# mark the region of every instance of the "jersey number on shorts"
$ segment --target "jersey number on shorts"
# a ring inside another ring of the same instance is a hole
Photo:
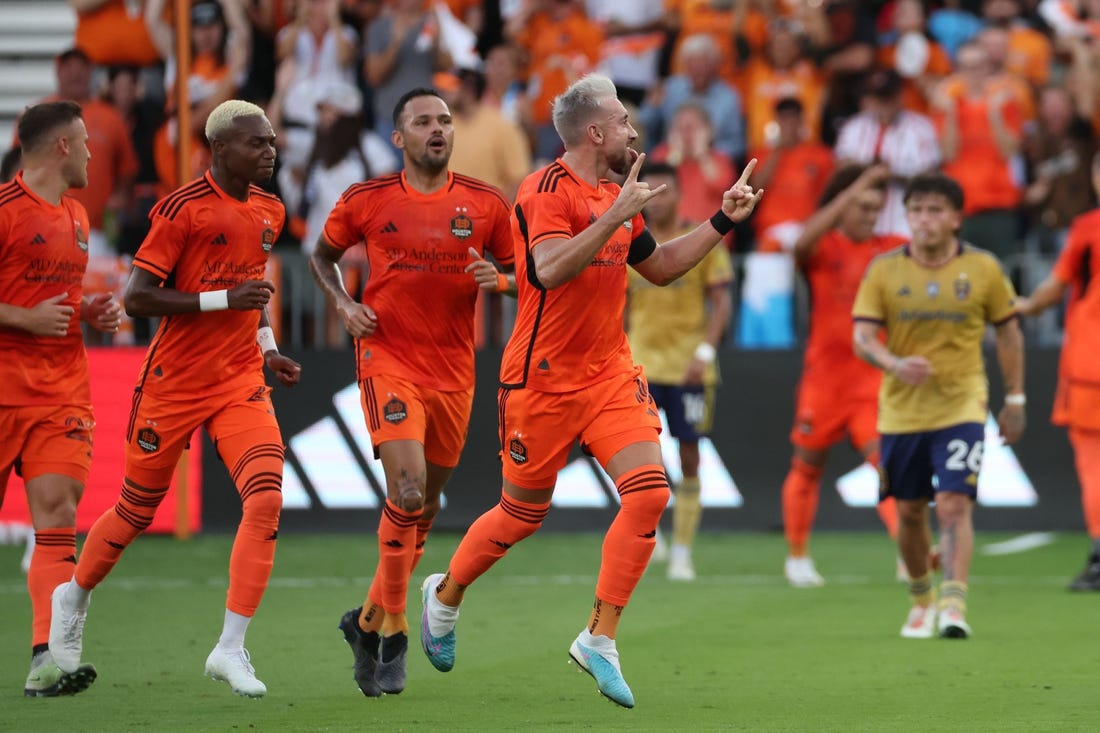
[[[705,417],[706,409],[706,400],[704,394],[694,393],[686,393],[682,395],[682,404],[685,422],[693,426],[702,423]]]
[[[983,450],[983,441],[977,441],[970,447],[965,440],[959,439],[950,440],[946,447],[949,455],[944,466],[951,471],[968,471],[973,474],[979,473],[981,467]]]

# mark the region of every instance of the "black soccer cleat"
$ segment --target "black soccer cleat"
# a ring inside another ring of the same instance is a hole
[[[380,637],[377,632],[363,632],[359,626],[358,619],[362,609],[356,608],[344,613],[338,625],[354,656],[354,678],[363,694],[368,697],[382,697],[383,691],[375,679],[379,656]]]
[[[1082,571],[1069,585],[1068,589],[1072,591],[1100,591],[1100,557],[1092,553],[1088,559],[1087,565]]]
[[[399,694],[404,690],[406,682],[406,665],[408,642],[408,637],[406,633],[400,632],[390,636],[383,637],[381,644],[381,656],[378,662],[376,672],[376,681],[381,690],[387,694]]]

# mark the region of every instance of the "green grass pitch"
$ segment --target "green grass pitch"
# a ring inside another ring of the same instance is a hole
[[[638,701],[635,710],[619,709],[598,695],[593,681],[567,662],[567,647],[588,618],[601,542],[596,535],[540,535],[523,542],[470,590],[459,624],[456,668],[446,675],[433,670],[411,638],[408,687],[402,695],[366,700],[351,679],[351,655],[336,627],[342,613],[362,601],[376,556],[373,533],[358,536],[284,536],[280,543],[271,586],[248,634],[248,648],[269,695],[260,701],[237,698],[226,685],[203,678],[203,663],[221,628],[230,537],[202,537],[189,542],[143,537],[129,549],[114,574],[94,593],[85,635],[85,660],[97,664],[99,679],[87,692],[71,698],[23,699],[22,688],[29,658],[29,603],[18,565],[22,548],[0,546],[0,731],[634,731],[1094,731],[1100,729],[1100,699],[1095,692],[1100,656],[1096,627],[1100,594],[1070,594],[1064,586],[1083,561],[1086,544],[1082,535],[1060,535],[1053,544],[1019,554],[982,555],[982,546],[1007,536],[979,534],[970,597],[971,640],[910,641],[897,637],[909,605],[904,587],[893,579],[894,551],[882,534],[819,534],[814,540],[815,560],[829,583],[824,589],[791,590],[782,579],[783,538],[767,534],[704,535],[697,551],[698,583],[676,585],[664,579],[662,566],[651,566],[625,615],[618,639],[624,671]],[[419,625],[419,582],[425,575],[443,568],[459,537],[434,534],[410,592],[409,612],[415,631]]]

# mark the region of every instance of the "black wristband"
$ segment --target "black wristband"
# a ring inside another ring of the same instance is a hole
[[[735,222],[725,215],[720,208],[709,220],[711,224],[720,235],[724,236],[730,232],[735,226]]]

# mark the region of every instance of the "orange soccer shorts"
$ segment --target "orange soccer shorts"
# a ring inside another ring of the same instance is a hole
[[[474,387],[457,391],[439,391],[414,384],[401,378],[388,375],[380,375],[364,379],[360,384],[361,402],[376,459],[380,444],[397,440],[414,440],[423,444],[425,461],[448,469],[457,466],[466,440],[473,399]]]
[[[1058,381],[1051,420],[1054,424],[1089,430],[1100,430],[1100,384],[1082,381],[1075,381],[1061,375]]]
[[[218,396],[191,398],[183,394],[176,400],[136,390],[127,433],[125,476],[141,486],[156,488],[168,486],[178,461],[197,427],[204,426],[216,446],[219,440],[246,432],[253,436],[256,443],[283,443],[270,397],[270,388],[261,384],[243,384]]]
[[[877,399],[849,399],[843,387],[838,388],[836,380],[818,382],[803,378],[799,388],[795,420],[790,435],[791,444],[809,450],[825,450],[839,442],[847,435],[855,449],[860,450],[878,438],[877,425]]]
[[[524,389],[501,389],[498,396],[500,425],[501,455],[504,478],[519,487],[529,489],[546,489],[554,486],[558,472],[566,465],[570,451],[578,439],[603,467],[621,449],[638,442],[655,442],[659,441],[660,419],[641,366],[574,392],[553,393]]]
[[[94,420],[91,404],[60,405],[0,406],[0,482],[5,484],[13,466],[25,481],[47,474],[60,474],[76,479],[84,485],[87,481],[92,457]]]

